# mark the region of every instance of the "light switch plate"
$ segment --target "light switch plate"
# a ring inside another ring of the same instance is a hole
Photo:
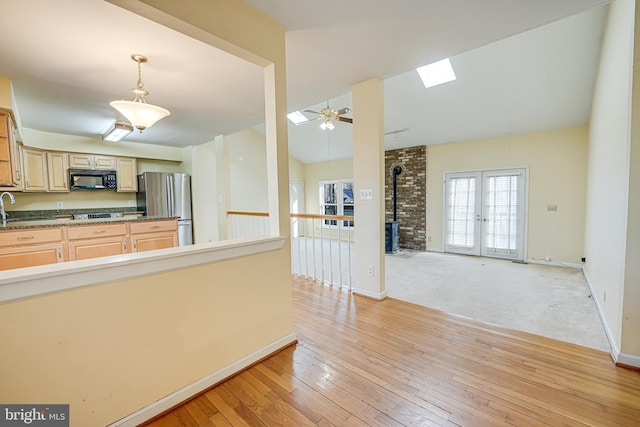
[[[373,190],[371,189],[361,189],[360,192],[360,200],[373,200]]]

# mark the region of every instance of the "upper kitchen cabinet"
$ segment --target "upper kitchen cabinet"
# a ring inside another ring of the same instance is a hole
[[[48,181],[48,191],[53,192],[69,192],[68,177],[68,154],[61,152],[47,152],[46,155],[47,159]]]
[[[13,121],[10,113],[4,110],[0,110],[0,190],[20,191],[22,186],[21,175],[20,155],[14,133]]]
[[[69,154],[69,168],[93,169],[116,170],[116,157],[88,154],[79,154],[75,153],[73,154]]]
[[[117,192],[137,192],[137,162],[135,158],[122,158],[118,157],[116,160],[117,186]]]
[[[28,192],[44,192],[48,190],[47,156],[45,151],[33,148],[23,147],[22,152],[24,179],[23,191]]]

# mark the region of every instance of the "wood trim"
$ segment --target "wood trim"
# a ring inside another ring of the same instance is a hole
[[[227,215],[233,215],[248,216],[265,217],[269,217],[269,213],[267,212],[254,212],[234,211],[227,211]]]

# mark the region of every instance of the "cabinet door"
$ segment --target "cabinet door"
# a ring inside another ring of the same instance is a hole
[[[48,188],[50,192],[68,192],[69,188],[67,180],[68,162],[68,156],[66,153],[56,152],[47,152],[48,178]]]
[[[63,254],[63,242],[35,245],[24,245],[19,247],[7,248],[0,248],[0,270],[6,270],[55,263],[64,261]]]
[[[44,192],[48,190],[48,180],[46,156],[45,152],[40,150],[29,148],[22,148],[23,171],[25,176],[24,179],[24,186],[23,191]]]
[[[117,158],[117,192],[137,192],[137,162],[135,158]]]
[[[89,154],[78,154],[72,153],[68,155],[69,163],[69,168],[91,169],[93,164],[93,156]]]
[[[13,124],[10,114],[0,110],[0,190],[17,191],[21,190],[21,171],[19,151],[15,138]]]
[[[116,158],[108,156],[94,155],[93,164],[93,169],[116,170]]]
[[[69,257],[69,261],[95,258],[114,255],[120,255],[127,252],[127,241],[126,236],[120,236],[118,237],[111,237],[92,239],[69,241],[68,245]]]

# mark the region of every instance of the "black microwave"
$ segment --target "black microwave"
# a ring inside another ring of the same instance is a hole
[[[71,190],[117,190],[116,171],[114,170],[104,170],[82,169],[73,169],[69,168],[69,181]]]

